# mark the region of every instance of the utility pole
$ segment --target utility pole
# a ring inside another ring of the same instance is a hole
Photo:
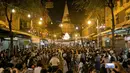
[[[80,27],[79,31],[80,33],[81,44],[83,49],[85,48],[84,45],[84,39],[83,41],[84,37],[83,39],[83,33],[82,35],[83,27],[82,29],[83,24],[81,24]]]
[[[112,20],[112,30],[111,28],[112,36],[112,49],[116,48],[115,47],[115,35],[114,37],[115,25],[114,16],[114,12],[113,8],[114,10],[114,5],[113,0],[108,0],[108,6],[111,10]]]

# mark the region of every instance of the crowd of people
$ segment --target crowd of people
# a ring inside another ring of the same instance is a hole
[[[10,55],[9,57],[9,53],[5,51],[1,51],[0,54],[0,73],[130,73],[130,49],[127,53],[127,51],[123,51],[119,54],[116,54],[114,50],[108,49],[96,49],[91,47],[73,46],[65,46],[63,45],[61,46],[56,45],[54,46],[39,49],[37,48],[27,48],[19,50],[15,55]],[[106,64],[108,63],[110,63],[114,64],[114,68],[106,68]]]

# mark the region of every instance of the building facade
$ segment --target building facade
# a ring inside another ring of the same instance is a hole
[[[124,48],[125,46],[125,44],[126,40],[124,38],[129,37],[130,28],[129,30],[130,24],[130,0],[116,0],[115,4],[113,5],[115,5],[114,10],[114,14],[115,20],[114,18],[115,22],[115,47],[120,48]],[[105,9],[104,14],[105,12],[104,16],[105,14],[105,20],[104,18],[105,22],[104,20],[105,29],[104,30],[100,30],[100,33],[97,34],[100,34],[100,36],[105,37],[101,39],[109,38],[111,39],[112,36],[111,36],[112,20],[111,21],[112,17],[110,8],[106,6]],[[98,29],[94,29],[97,27],[95,23],[94,25],[92,25],[88,27],[86,27],[83,31],[84,36],[89,36],[93,33],[96,33],[96,35],[90,37],[97,38],[97,35],[96,30]],[[102,25],[102,23],[99,23],[99,25]],[[103,40],[101,41],[105,43],[105,41],[103,41]],[[108,40],[106,40],[107,43]],[[103,15],[102,12],[101,14]],[[127,42],[128,41],[130,40],[127,40]],[[112,41],[108,41],[110,42]]]
[[[47,11],[46,13],[46,8],[45,10],[43,6],[42,8],[40,4],[36,4],[40,6],[35,7],[38,9],[28,7],[24,8],[11,5],[13,4],[8,4],[7,2],[8,7],[7,11],[6,13],[5,10],[4,6],[2,2],[0,2],[0,38],[2,41],[1,40],[0,44],[3,44],[0,47],[1,50],[0,51],[6,49],[10,48],[9,47],[10,41],[9,42],[10,38],[9,40],[10,35],[9,30],[9,24],[8,26],[9,22],[8,23],[7,18],[6,14],[7,12],[7,14],[10,20],[11,12],[12,14],[12,22],[11,27],[12,25],[13,38],[14,36],[13,42],[14,44],[13,45],[14,47],[19,46],[19,48],[28,47],[27,45],[30,45],[30,43],[38,43],[41,41],[38,39],[43,39],[47,35],[46,31],[47,32],[45,28],[46,27],[48,22],[50,22],[50,16],[49,18]],[[12,12],[13,8],[15,10]],[[39,3],[38,1],[37,3]],[[21,4],[22,6],[22,3]],[[37,12],[34,12],[35,11]]]

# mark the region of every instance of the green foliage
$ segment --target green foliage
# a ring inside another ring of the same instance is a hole
[[[77,11],[81,10],[85,10],[85,14],[87,19],[86,20],[93,18],[95,18],[99,19],[99,23],[105,22],[104,21],[104,16],[105,18],[104,14],[105,16],[104,11],[104,9],[106,5],[106,0],[75,0],[73,3],[74,6],[75,4]]]
[[[26,10],[33,12],[33,13],[42,14],[42,12],[44,9],[42,6],[41,2],[39,1],[41,0],[22,0],[19,7]]]
[[[77,10],[85,10],[86,12],[87,17],[92,11],[93,13],[93,15],[98,13],[96,12],[101,10],[99,9],[101,9],[105,6],[106,2],[106,0],[75,0],[73,3],[73,5],[75,5]]]
[[[27,13],[28,11],[28,13],[32,12],[34,14],[40,15],[39,16],[44,14],[45,9],[42,5],[41,0],[0,0],[1,3],[4,3],[5,6],[6,4],[8,8],[17,8],[17,11],[21,11],[23,13]]]

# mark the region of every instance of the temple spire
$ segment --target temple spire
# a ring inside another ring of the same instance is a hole
[[[67,2],[66,0],[65,5],[64,12],[62,20],[62,24],[64,22],[69,22],[70,21],[69,16],[69,14]]]

